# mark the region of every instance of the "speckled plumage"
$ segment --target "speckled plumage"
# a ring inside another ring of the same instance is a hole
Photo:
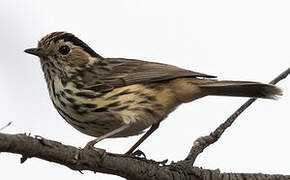
[[[59,113],[67,122],[80,131],[91,136],[102,137],[102,138],[89,144],[93,145],[104,137],[125,137],[139,134],[149,126],[158,124],[171,112],[179,105],[208,95],[219,95],[253,97],[273,98],[277,95],[281,95],[281,90],[274,86],[260,83],[243,81],[220,81],[214,80],[215,76],[195,72],[164,64],[131,59],[117,58],[104,58],[91,49],[90,47],[72,34],[63,32],[54,32],[42,38],[38,44],[38,48],[28,49],[25,52],[39,56],[42,67],[48,87],[50,96],[55,107]]]

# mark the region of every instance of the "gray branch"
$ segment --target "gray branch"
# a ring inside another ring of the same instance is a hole
[[[255,102],[257,98],[252,98],[247,101],[239,108],[223,123],[213,132],[209,134],[211,135],[201,137],[196,140],[195,141],[193,146],[190,151],[190,152],[184,161],[180,161],[180,163],[193,164],[195,161],[198,155],[206,148],[217,141],[220,138],[227,128],[229,128],[239,115],[254,102]],[[269,83],[274,85],[283,79],[284,79],[288,76],[290,72],[290,68],[289,68],[283,72],[275,78]]]
[[[58,163],[77,171],[87,170],[104,173],[117,175],[130,180],[183,180],[188,179],[192,180],[211,179],[215,180],[224,179],[235,179],[239,180],[250,179],[267,179],[271,180],[290,179],[290,176],[258,174],[234,173],[220,173],[219,170],[209,170],[196,167],[191,167],[185,171],[177,169],[167,165],[163,165],[158,162],[141,158],[124,155],[107,153],[104,150],[99,152],[92,150],[85,150],[70,146],[61,144],[61,143],[39,137],[32,137],[25,134],[10,135],[0,133],[0,152],[8,152],[22,155],[21,162],[23,163],[27,158],[35,157],[52,162]]]

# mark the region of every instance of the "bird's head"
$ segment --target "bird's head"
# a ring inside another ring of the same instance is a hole
[[[81,69],[93,63],[102,59],[103,58],[94,51],[85,43],[72,34],[64,32],[53,32],[43,37],[38,43],[38,47],[34,48],[26,49],[25,52],[39,57],[44,71],[46,73],[59,74],[57,73],[64,74],[72,73]]]

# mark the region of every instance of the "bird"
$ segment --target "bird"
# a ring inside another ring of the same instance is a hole
[[[97,138],[95,138],[87,143],[85,149],[94,149],[95,144],[106,138],[127,137],[143,133],[145,129],[150,128],[125,154],[132,154],[140,144],[158,128],[160,123],[173,111],[180,105],[207,96],[230,96],[275,99],[282,94],[282,90],[274,85],[248,81],[217,80],[216,76],[206,74],[180,68],[176,66],[160,63],[134,59],[118,58],[106,58],[98,54],[84,42],[71,33],[61,31],[51,33],[40,39],[36,48],[31,48],[24,50],[25,52],[39,57],[51,100],[58,113],[71,125],[80,132]]]

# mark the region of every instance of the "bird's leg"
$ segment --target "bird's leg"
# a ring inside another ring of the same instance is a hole
[[[159,123],[155,124],[153,124],[147,132],[133,145],[125,154],[127,155],[132,154],[135,149],[148,137],[159,127]]]
[[[89,149],[93,148],[94,145],[100,141],[104,139],[112,136],[126,129],[131,126],[130,124],[126,124],[108,133],[93,140],[87,143],[87,146],[86,144],[85,149]]]

